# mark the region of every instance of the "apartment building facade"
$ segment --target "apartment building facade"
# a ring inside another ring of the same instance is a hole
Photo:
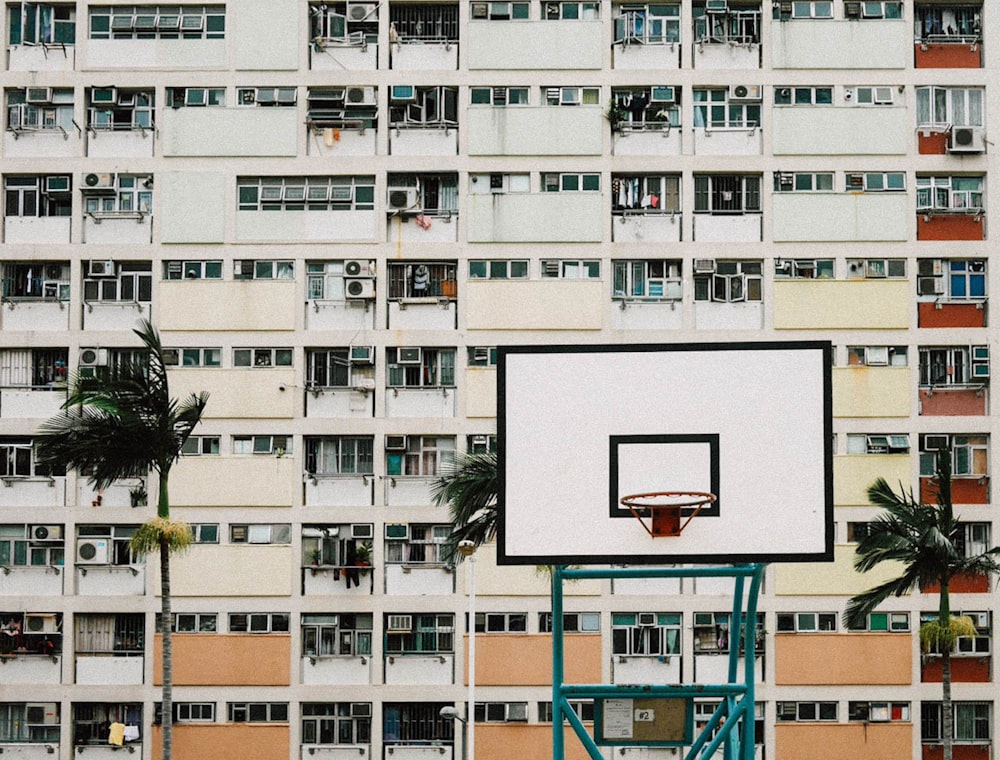
[[[915,632],[937,606],[933,590],[893,600],[855,632],[839,622],[846,598],[880,580],[853,572],[852,552],[875,511],[865,490],[878,475],[933,499],[935,457],[949,446],[968,551],[996,544],[991,464],[999,433],[990,405],[990,219],[1000,193],[989,126],[1000,123],[997,100],[989,101],[1000,23],[982,1],[686,0],[679,2],[475,2],[240,0],[201,5],[18,1],[4,3],[2,305],[0,316],[0,751],[18,758],[109,758],[120,751],[158,758],[159,586],[155,566],[130,556],[128,537],[149,516],[156,483],[143,477],[96,492],[80,473],[42,470],[33,459],[38,426],[58,409],[72,373],[98,373],[135,354],[137,320],[151,317],[169,348],[172,393],[207,390],[212,399],[172,478],[172,510],[195,528],[196,545],[173,562],[176,756],[422,760],[462,756],[460,729],[440,708],[465,707],[469,623],[477,630],[476,757],[551,756],[551,618],[548,582],[531,568],[497,567],[492,546],[476,553],[476,615],[469,621],[467,568],[442,561],[449,515],[431,501],[430,486],[457,454],[496,446],[496,345],[527,343],[654,343],[820,339],[834,343],[836,561],[769,567],[757,627],[758,758],[937,758],[941,752],[940,657],[920,654]],[[567,680],[585,683],[691,683],[720,681],[729,647],[730,587],[709,579],[581,580],[567,588]],[[960,640],[954,662],[956,759],[993,758],[998,723],[992,662],[994,582],[967,578],[953,590],[953,609],[971,614],[979,635]],[[676,749],[615,747],[606,756],[673,759]],[[122,747],[108,744],[110,723],[125,724]],[[705,722],[713,706],[696,704],[696,722]]]

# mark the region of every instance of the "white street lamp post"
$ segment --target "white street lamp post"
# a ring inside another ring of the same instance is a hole
[[[463,759],[468,760],[475,760],[475,712],[476,652],[475,581],[475,555],[476,545],[473,541],[465,540],[458,543],[458,551],[468,560],[469,594],[469,610],[468,614],[469,624],[468,671],[468,687],[466,716],[467,720],[467,744],[463,752]]]

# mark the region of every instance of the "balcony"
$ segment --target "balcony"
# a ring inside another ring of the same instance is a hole
[[[323,685],[328,686],[351,685],[368,685],[372,683],[373,659],[371,655],[350,655],[346,656],[302,656],[301,661],[301,681],[303,685]],[[356,749],[352,748],[352,757],[356,755]]]
[[[53,387],[44,389],[0,388],[0,416],[4,419],[47,419],[55,415],[59,410],[66,397],[65,390]]]
[[[451,651],[438,654],[388,654],[385,658],[385,685],[445,686],[454,683],[455,669],[454,655]]]
[[[0,507],[66,507],[66,476],[42,477],[3,476],[0,480]]]
[[[78,562],[76,566],[76,593],[81,596],[141,596],[146,594],[146,566],[141,564],[82,564]],[[136,683],[142,683],[141,678]]]
[[[85,655],[77,654],[75,661],[75,683],[79,685],[115,685],[119,686],[130,685],[139,685],[143,684],[144,664],[144,657],[141,653],[128,656],[113,656]]]
[[[153,219],[151,214],[139,211],[135,212],[85,212],[83,223],[83,242],[94,245],[149,245],[152,241]]]
[[[390,595],[451,595],[455,589],[455,575],[451,567],[438,563],[414,563],[405,564],[389,563],[385,565],[385,594]]]
[[[986,228],[984,212],[981,208],[969,212],[945,213],[937,211],[918,211],[917,218],[917,240],[924,241],[981,241],[986,239]]]
[[[67,244],[71,242],[71,219],[67,216],[16,216],[8,215],[4,220],[4,242],[8,244]]]

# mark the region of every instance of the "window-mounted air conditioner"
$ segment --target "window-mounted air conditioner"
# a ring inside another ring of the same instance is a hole
[[[507,721],[517,721],[519,722],[527,720],[527,702],[516,702],[507,704]]]
[[[848,173],[846,178],[847,180],[847,187],[850,189],[864,189],[864,173]]]
[[[387,615],[387,632],[410,632],[412,628],[412,615]]]
[[[347,299],[370,300],[375,297],[375,284],[373,279],[369,277],[363,277],[359,278],[345,278],[345,295]]]
[[[844,12],[845,18],[851,19],[852,18],[860,18],[862,9],[860,1],[849,1],[844,3]]]
[[[650,103],[667,104],[672,104],[676,102],[675,88],[672,86],[652,86],[650,94]]]
[[[63,537],[63,525],[36,525],[31,527],[31,539],[37,541],[50,541],[61,540]]]
[[[351,538],[356,539],[369,539],[373,538],[374,532],[372,524],[351,524]]]
[[[52,98],[52,88],[42,87],[27,87],[25,99],[28,104],[47,104],[51,102]]]
[[[59,721],[58,716],[58,704],[51,702],[44,703],[27,703],[25,706],[25,723],[29,725],[57,725]]]
[[[52,175],[45,178],[45,191],[50,194],[57,193],[66,193],[70,191],[70,177],[67,175]]]
[[[377,16],[378,2],[348,2],[346,7],[347,9],[347,20],[353,22],[372,21],[377,20]]]
[[[655,613],[638,613],[638,625],[647,627],[656,625],[656,617]]]
[[[989,613],[984,611],[980,611],[978,612],[962,612],[961,614],[972,619],[974,625],[981,630],[989,629]]]
[[[115,266],[113,260],[92,260],[88,262],[88,276],[93,277],[110,277],[115,275]]]
[[[473,2],[471,5],[470,15],[472,19],[487,19],[489,16],[489,3],[485,2]]]
[[[923,450],[927,451],[943,449],[947,447],[949,442],[948,436],[944,435],[926,435],[924,437]]]
[[[110,173],[88,173],[83,176],[83,186],[87,189],[110,189],[114,187],[115,175]]]
[[[351,363],[364,364],[372,364],[374,361],[374,347],[366,345],[352,345],[350,348],[349,359]]]
[[[979,127],[953,127],[951,131],[948,146],[948,153],[981,153],[985,151],[985,132],[983,128]]]
[[[791,190],[794,186],[794,174],[785,172],[777,172],[779,188],[783,190]]]
[[[409,526],[405,523],[386,523],[384,526],[384,537],[388,540],[407,540],[409,537]]]
[[[416,101],[416,90],[414,86],[410,85],[393,85],[390,89],[390,101],[396,103],[412,103]]]
[[[475,347],[473,350],[474,361],[483,361],[489,361],[489,347]]]
[[[107,348],[80,348],[79,362],[80,366],[107,366],[109,362],[109,353]]]
[[[415,208],[418,202],[418,190],[414,187],[390,187],[388,193],[388,204],[390,209],[395,210],[405,210]]]
[[[77,564],[85,565],[90,564],[108,564],[110,556],[110,543],[108,539],[98,538],[80,538],[77,542],[76,560]]]
[[[709,14],[728,13],[728,0],[706,0],[705,5],[705,12]]]
[[[729,102],[753,102],[762,100],[762,87],[759,85],[731,85],[729,89]]]
[[[374,276],[374,262],[367,260],[346,260],[344,266],[344,274],[349,277],[370,277]]]
[[[989,346],[983,345],[972,346],[972,358],[973,362],[984,362],[989,360]]]
[[[487,435],[476,435],[471,437],[471,442],[472,446],[477,447],[482,447],[487,446],[489,440]]]
[[[179,350],[175,348],[164,348],[162,352],[162,358],[164,366],[178,366],[180,363],[180,359]]]
[[[406,435],[386,435],[385,440],[385,449],[388,451],[402,451],[406,449]]]
[[[695,274],[714,273],[716,268],[715,261],[711,259],[694,259],[693,264],[693,269]]]
[[[397,363],[400,364],[412,365],[421,363],[421,347],[401,347],[397,349]]]
[[[35,634],[55,634],[59,632],[56,615],[51,613],[46,614],[27,614],[25,617],[25,632]]]
[[[918,286],[918,295],[936,295],[943,294],[945,289],[945,281],[943,276],[923,276],[917,278]]]
[[[352,106],[373,106],[377,104],[375,87],[366,87],[358,86],[356,87],[347,87],[345,95],[345,105]]]
[[[350,712],[352,717],[371,717],[371,703],[351,703]]]

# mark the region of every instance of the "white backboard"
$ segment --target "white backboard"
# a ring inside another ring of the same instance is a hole
[[[833,559],[831,344],[827,341],[695,344],[498,347],[498,434],[500,515],[497,560],[502,564],[568,564],[814,561]],[[717,495],[717,503],[697,514],[678,536],[653,538],[619,500],[624,495],[661,491],[706,491]]]

